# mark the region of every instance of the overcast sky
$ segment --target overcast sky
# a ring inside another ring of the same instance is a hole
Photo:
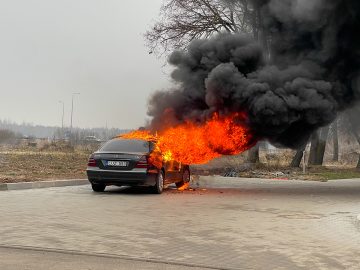
[[[61,125],[61,116],[62,108],[59,100],[65,101],[65,124],[70,125],[71,96],[74,91],[82,93],[75,98],[74,126],[87,127],[100,127],[105,126],[123,128],[135,128],[143,124],[146,116],[146,106],[149,95],[155,90],[164,88],[170,83],[163,59],[158,59],[153,55],[148,53],[143,36],[144,33],[158,16],[162,0],[142,1],[102,0],[0,0],[0,86],[1,96],[0,119],[8,119],[13,121],[47,125]]]

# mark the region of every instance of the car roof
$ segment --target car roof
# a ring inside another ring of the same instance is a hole
[[[118,137],[114,137],[114,138],[110,140],[122,140],[137,141],[144,141],[156,143],[158,141],[155,139],[150,140],[139,138],[125,138],[120,136],[116,136]]]

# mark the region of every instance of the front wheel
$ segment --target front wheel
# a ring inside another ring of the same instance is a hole
[[[185,168],[182,176],[182,180],[176,183],[176,187],[179,188],[183,187],[186,184],[190,182],[190,172],[189,168]]]
[[[164,175],[163,171],[160,171],[157,176],[156,178],[156,182],[155,186],[151,187],[152,192],[156,194],[161,194],[163,192],[164,186]]]
[[[104,184],[91,184],[92,186],[93,191],[96,192],[104,192],[104,191],[106,187]]]

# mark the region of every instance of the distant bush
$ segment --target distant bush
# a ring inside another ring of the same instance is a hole
[[[65,152],[74,152],[74,146],[70,145],[68,142],[62,141],[57,141],[59,142],[55,142],[47,143],[43,144],[39,149],[41,151],[48,151]]]
[[[0,129],[0,144],[7,143],[14,143],[16,141],[17,137],[17,135],[12,131],[5,129]]]

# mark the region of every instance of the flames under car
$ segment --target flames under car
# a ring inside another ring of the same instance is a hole
[[[107,142],[97,151],[90,156],[87,169],[87,175],[92,187],[95,192],[103,192],[107,186],[113,185],[118,186],[147,186],[153,192],[158,194],[162,193],[165,185],[175,183],[178,188],[190,182],[190,171],[189,166],[180,163],[173,160],[167,161],[163,161],[161,154],[154,151],[155,144],[151,141],[132,139],[116,138]],[[156,167],[153,160],[162,160],[156,163]]]

